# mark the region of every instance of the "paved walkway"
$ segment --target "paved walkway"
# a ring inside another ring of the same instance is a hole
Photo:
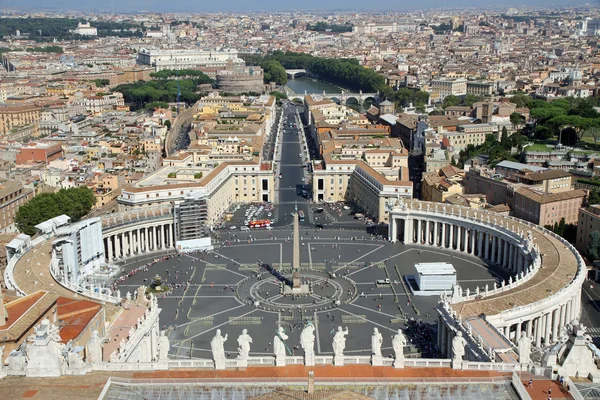
[[[526,389],[532,400],[547,400],[551,395],[551,399],[570,399],[574,398],[568,393],[568,391],[561,387],[559,383],[555,381],[547,380],[533,380],[533,388],[528,388],[528,380],[523,380],[522,382]],[[551,394],[549,393],[549,389],[551,389]]]
[[[39,290],[44,290],[49,292],[56,297],[60,296],[70,298],[88,299],[73,292],[65,288],[55,281],[50,272],[49,267],[51,258],[52,240],[48,240],[36,246],[22,257],[17,263],[14,270],[14,278],[18,287],[27,294],[33,293]],[[114,315],[120,308],[114,305],[106,303],[105,306],[106,317],[107,321],[111,320]]]

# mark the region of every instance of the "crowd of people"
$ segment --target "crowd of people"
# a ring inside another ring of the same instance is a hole
[[[437,333],[433,327],[429,324],[425,323],[420,319],[416,319],[412,316],[407,322],[407,328],[405,329],[405,333],[410,342],[411,345],[417,348],[420,353],[422,358],[435,358],[438,352],[436,345],[436,341]]]

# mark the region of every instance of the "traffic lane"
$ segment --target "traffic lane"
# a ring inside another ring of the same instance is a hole
[[[588,325],[591,327],[600,327],[600,285],[592,281],[586,281],[582,287],[582,306],[581,319],[584,325]]]

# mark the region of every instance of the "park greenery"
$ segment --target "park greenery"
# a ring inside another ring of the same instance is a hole
[[[38,47],[40,46],[31,47],[26,49],[27,52],[46,53],[63,53],[63,48],[59,46],[53,45],[52,46]]]
[[[535,121],[534,139],[544,140],[554,137],[558,138],[562,144],[572,146],[582,139],[585,134],[591,135],[595,142],[600,136],[600,114],[594,108],[600,104],[600,97],[589,97],[584,99],[571,97],[561,98],[549,102],[542,100],[533,100],[531,97],[520,94],[511,98],[511,101],[517,104],[517,107],[526,107],[530,108],[531,119]]]
[[[312,25],[307,23],[306,30],[322,32],[332,32],[339,33],[348,32],[352,32],[352,25],[348,24],[338,25],[340,24],[330,24],[326,22],[320,21]]]
[[[0,36],[6,36],[15,35],[18,29],[23,36],[28,36],[29,38],[38,42],[52,42],[54,39],[59,40],[93,40],[97,37],[92,36],[78,35],[71,32],[77,28],[78,22],[86,22],[71,18],[32,18],[0,18]],[[142,25],[136,22],[127,22],[93,21],[92,26],[97,28],[98,37],[107,37],[111,36],[124,37],[143,37]]]
[[[524,145],[529,141],[527,137],[520,132],[516,132],[509,136],[506,127],[503,127],[500,141],[499,142],[494,134],[487,135],[485,141],[482,145],[476,146],[469,144],[464,150],[460,151],[458,165],[462,168],[467,160],[480,155],[488,155],[488,164],[493,167],[498,163],[504,160],[517,161],[515,154],[511,153],[513,148],[517,148],[517,153],[521,151]]]
[[[65,214],[69,216],[74,223],[89,213],[96,200],[92,191],[86,187],[75,188],[63,189],[55,193],[43,193],[36,196],[27,203],[21,206],[16,214],[15,221],[19,230],[25,234],[32,235],[36,233],[35,225],[55,217]]]
[[[125,101],[139,110],[149,103],[154,103],[159,102],[162,107],[164,103],[177,101],[178,92],[180,89],[180,101],[190,104],[194,104],[201,96],[196,92],[198,85],[211,83],[214,81],[202,72],[195,70],[180,70],[178,75],[184,79],[171,79],[178,74],[171,70],[164,70],[150,74],[154,79],[150,81],[140,81],[133,83],[119,85],[113,89],[116,92],[122,92]]]
[[[267,55],[244,55],[243,57],[248,65],[261,65],[265,71],[265,77],[269,71],[263,67],[265,61],[274,61],[283,67],[283,70],[288,69],[304,69],[309,71],[314,75],[325,81],[333,83],[354,90],[361,90],[365,92],[374,92],[388,88],[391,95],[394,91],[386,85],[384,77],[378,74],[375,70],[361,66],[357,59],[336,59],[316,57],[305,53],[275,51]],[[275,65],[275,63],[269,63],[269,68]]]

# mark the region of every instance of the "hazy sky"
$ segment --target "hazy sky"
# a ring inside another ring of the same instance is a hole
[[[81,10],[87,9],[101,11],[148,11],[201,12],[258,10],[263,11],[292,10],[390,10],[397,11],[433,8],[441,8],[475,7],[485,4],[489,6],[490,2],[479,0],[421,0],[417,1],[397,0],[380,0],[376,1],[354,0],[298,0],[294,1],[286,0],[223,0],[219,1],[211,0],[181,0],[175,1],[155,0],[33,0],[0,0],[0,8],[7,9],[13,8],[31,10],[38,8],[64,10],[72,9]],[[598,4],[600,0],[506,0],[501,6],[536,5],[544,5],[548,6],[581,4],[587,1]]]

